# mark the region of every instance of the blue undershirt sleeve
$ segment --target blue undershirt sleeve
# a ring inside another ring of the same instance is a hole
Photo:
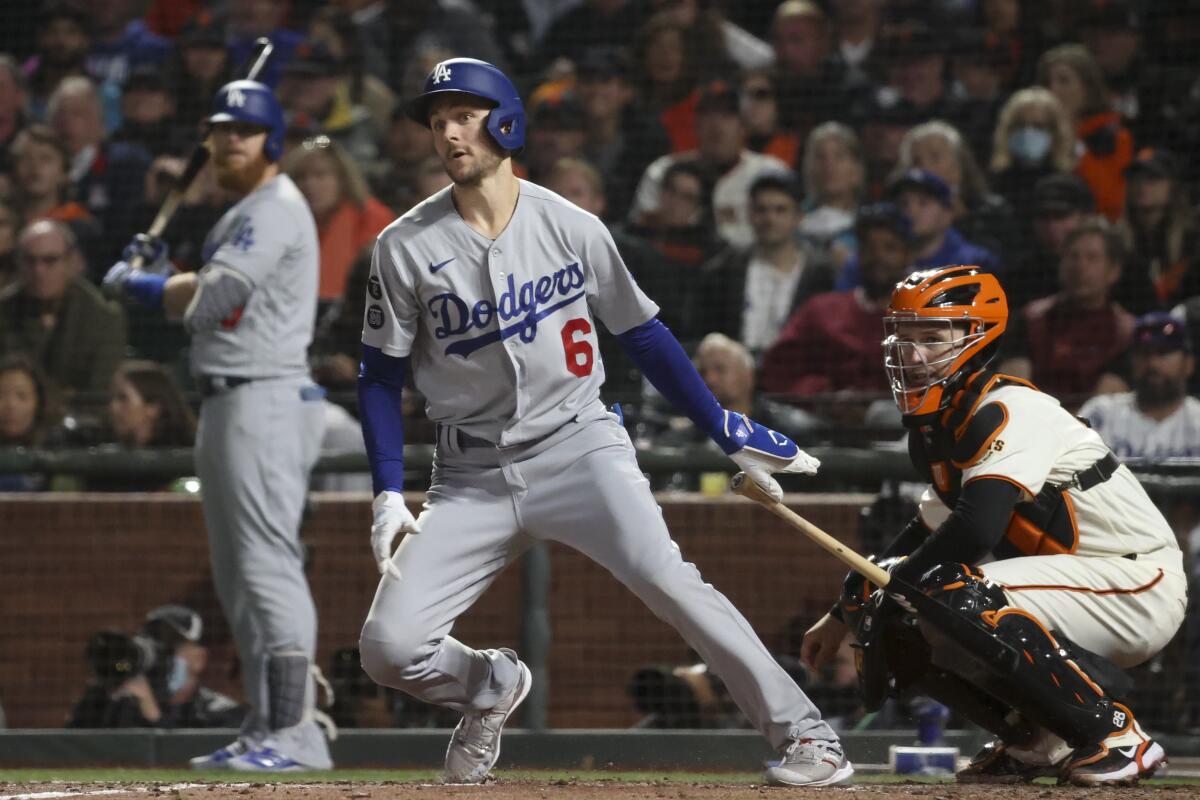
[[[363,353],[358,380],[358,400],[364,440],[373,478],[373,488],[376,495],[383,491],[403,491],[403,466],[404,437],[401,399],[408,363],[408,357],[394,357],[385,354],[378,348],[363,344]]]
[[[729,450],[724,443],[730,441],[724,432],[725,414],[715,397],[698,373],[689,357],[672,333],[657,317],[616,336],[619,343],[650,382],[673,406],[687,415],[697,427],[719,443],[729,453],[741,448],[741,443]]]

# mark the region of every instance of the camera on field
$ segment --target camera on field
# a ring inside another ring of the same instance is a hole
[[[96,678],[107,686],[116,687],[133,677],[148,674],[164,661],[167,652],[163,644],[148,636],[140,634],[130,635],[118,630],[106,629],[94,633],[90,638],[86,647],[85,656]]]

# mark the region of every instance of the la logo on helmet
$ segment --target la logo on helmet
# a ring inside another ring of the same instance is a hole
[[[439,84],[444,81],[449,81],[451,78],[451,69],[444,62],[439,64],[435,67],[433,79],[433,84]]]
[[[226,100],[228,106],[241,108],[244,107],[246,101],[245,96],[240,89],[234,88],[228,92]]]

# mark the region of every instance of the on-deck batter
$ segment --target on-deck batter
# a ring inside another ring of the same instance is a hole
[[[323,732],[313,719],[316,612],[303,571],[303,555],[298,536],[310,471],[318,455],[324,426],[323,392],[308,376],[307,349],[312,340],[317,294],[319,251],[315,220],[298,188],[275,164],[282,154],[284,125],[281,108],[268,86],[250,81],[236,81],[219,89],[209,121],[214,164],[221,186],[243,196],[210,231],[203,248],[205,266],[197,273],[163,276],[167,255],[163,242],[139,237],[104,279],[107,288],[181,318],[192,336],[189,365],[203,396],[195,452],[216,588],[231,627],[241,663],[246,697],[251,708],[236,743],[192,760],[193,768],[272,772],[330,768],[331,760]],[[132,270],[127,262],[135,251],[147,258],[148,271]]]
[[[413,118],[432,127],[436,148],[454,185],[423,202],[384,231],[377,241],[368,288],[360,394],[364,432],[377,490],[372,546],[383,575],[360,639],[363,668],[378,682],[464,713],[446,754],[445,781],[482,783],[498,758],[501,727],[530,690],[530,672],[511,650],[475,650],[448,635],[455,620],[534,539],[562,541],[605,567],[684,637],[722,679],[751,722],[782,752],[782,763],[767,773],[773,783],[826,786],[847,781],[853,772],[832,730],[758,639],[744,617],[687,562],[671,540],[624,429],[598,398],[604,374],[597,347],[598,321],[614,333],[658,389],[705,429],[746,472],[779,496],[771,471],[814,472],[817,464],[784,436],[721,409],[670,332],[655,319],[659,308],[634,284],[602,222],[552,192],[513,177],[510,155],[524,144],[525,115],[517,92],[499,69],[472,59],[453,59],[436,65],[410,109]],[[400,390],[410,369],[439,433],[432,481],[424,511],[415,521],[403,502]],[[392,554],[396,533],[411,533]]]

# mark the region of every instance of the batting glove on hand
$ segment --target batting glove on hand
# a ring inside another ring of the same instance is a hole
[[[393,491],[383,491],[372,502],[373,520],[370,540],[372,551],[381,575],[390,574],[399,581],[401,576],[398,569],[392,561],[392,543],[398,533],[421,533],[416,520],[408,509],[401,493]]]
[[[771,477],[771,473],[798,473],[812,475],[816,473],[820,465],[820,461],[802,450],[788,437],[753,421],[741,414],[725,410],[724,441],[718,441],[741,470],[766,491],[777,502],[782,500],[783,492],[777,481]]]
[[[108,270],[102,281],[102,290],[107,296],[117,299],[125,299],[125,286],[131,275],[137,273],[128,262],[123,260],[116,263]]]
[[[141,259],[141,269],[146,272],[156,274],[168,274],[173,273],[174,269],[169,260],[169,246],[160,238],[150,236],[146,234],[137,234],[123,250],[122,257],[123,261],[132,263],[136,257]]]

